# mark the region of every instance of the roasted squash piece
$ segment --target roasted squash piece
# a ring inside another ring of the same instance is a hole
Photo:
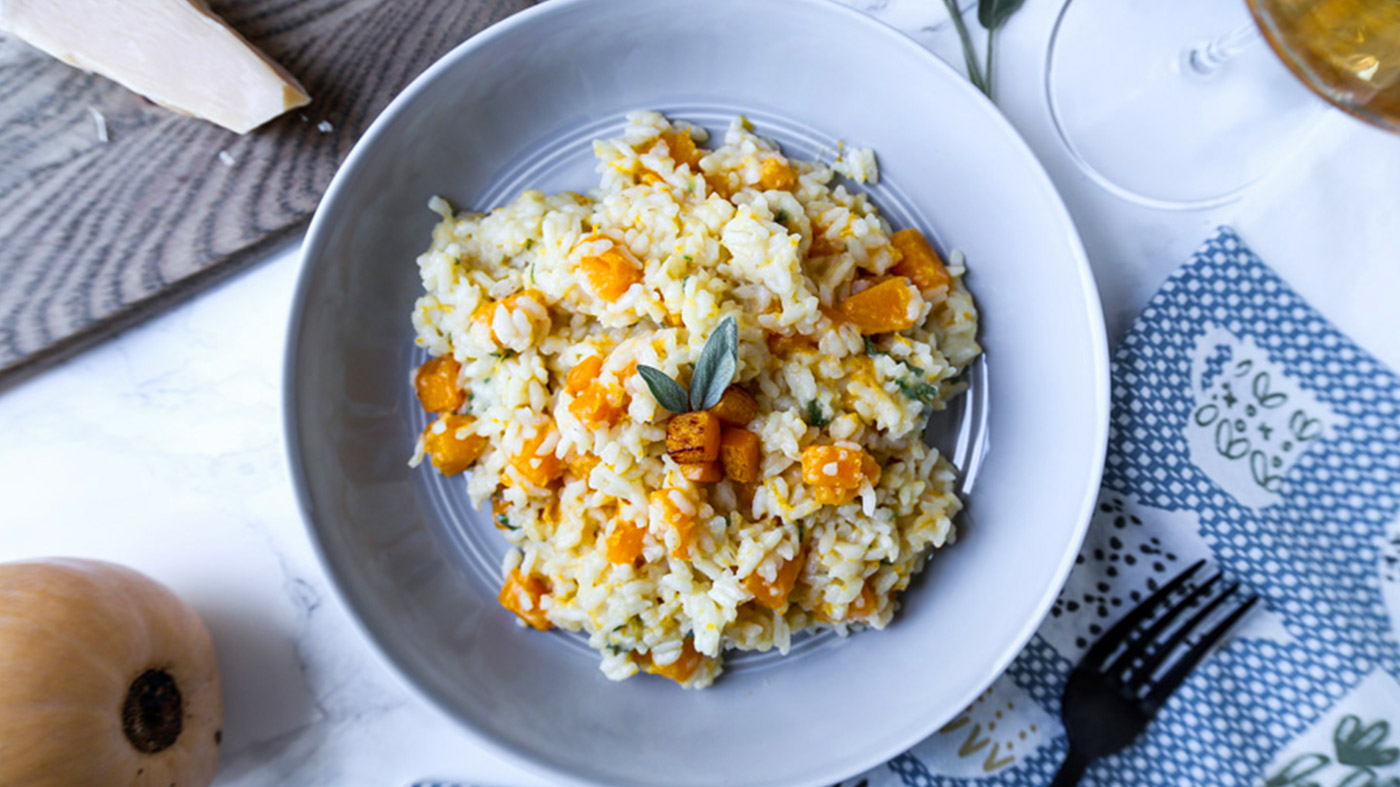
[[[743,389],[732,384],[726,389],[718,403],[707,411],[716,416],[723,424],[741,427],[745,426],[757,415],[758,405],[753,396]]]
[[[586,482],[590,475],[593,468],[599,464],[600,460],[597,456],[587,453],[572,454],[565,462],[568,469],[575,477]]]
[[[764,190],[774,190],[791,191],[796,187],[798,180],[792,165],[780,157],[776,156],[765,160],[761,166],[761,171],[758,186]]]
[[[821,505],[842,505],[855,499],[860,491],[860,487],[851,487],[847,488],[834,486],[814,485],[812,488],[815,500]]]
[[[813,237],[807,253],[808,258],[815,258],[829,256],[846,251],[845,240],[840,238],[832,238],[828,236],[828,229],[813,222],[812,229]]]
[[[801,457],[803,479],[808,485],[846,488],[859,488],[864,478],[862,462],[865,451],[837,446],[810,446],[804,450]]]
[[[862,587],[860,596],[849,604],[844,621],[866,620],[878,610],[878,601],[874,590],[870,583],[866,582]]]
[[[465,401],[467,393],[458,386],[461,365],[449,354],[428,359],[415,373],[415,389],[421,405],[427,412],[451,412],[457,410]]]
[[[645,526],[630,519],[619,517],[606,539],[607,559],[612,564],[632,564],[642,556],[646,531]]]
[[[668,678],[683,685],[691,679],[704,662],[705,657],[695,650],[691,639],[686,639],[683,646],[681,655],[671,663],[664,665],[656,665],[649,654],[632,653],[632,658],[639,668],[646,672]]]
[[[805,563],[807,555],[804,549],[792,558],[784,561],[777,571],[775,577],[771,582],[765,579],[756,571],[747,576],[744,581],[745,589],[754,596],[754,601],[760,605],[772,610],[780,610],[787,606],[788,598]]]
[[[908,278],[894,276],[848,297],[838,305],[839,310],[864,336],[908,329],[914,325],[914,319],[910,312],[910,306],[913,299]]]
[[[759,473],[760,441],[758,435],[745,429],[730,427],[723,430],[720,448],[720,460],[726,476],[734,481],[745,484],[757,482]]]
[[[542,598],[550,592],[546,581],[534,575],[524,576],[518,569],[514,569],[507,577],[498,596],[499,604],[513,612],[533,628],[544,631],[552,627],[542,606]]]
[[[798,334],[790,335],[766,332],[765,339],[770,353],[776,355],[785,355],[797,352],[815,352],[817,345],[812,338]]]
[[[594,355],[583,358],[570,369],[565,378],[565,391],[572,396],[576,396],[590,386],[600,373],[603,363],[602,356]]]
[[[563,471],[563,465],[554,453],[553,448],[558,440],[551,439],[555,433],[555,427],[552,420],[544,424],[534,426],[534,434],[525,438],[520,453],[511,458],[511,463],[520,475],[536,486],[544,487],[561,476]]]
[[[616,424],[626,410],[626,391],[615,385],[603,385],[596,382],[572,399],[568,408],[571,414],[585,425],[595,427],[608,427]]]
[[[683,492],[676,489],[663,489],[652,493],[650,497],[653,504],[659,507],[663,523],[675,531],[678,538],[677,546],[673,548],[671,553],[673,557],[689,560],[696,537],[696,513],[699,507]]]
[[[719,455],[722,427],[718,417],[707,411],[699,411],[679,414],[672,416],[667,425],[666,445],[668,453],[675,462],[682,464],[715,461]]]
[[[538,290],[526,289],[495,302],[491,302],[481,306],[474,312],[472,318],[473,322],[484,322],[490,329],[492,340],[498,344],[506,344],[496,330],[497,313],[504,308],[508,312],[524,311],[531,325],[530,342],[532,343],[539,333],[538,324],[547,321],[548,315],[547,299]],[[515,318],[512,316],[507,319],[513,322]]]
[[[688,165],[693,173],[699,173],[699,160],[706,154],[698,148],[687,129],[672,129],[661,133],[659,137],[661,141],[665,142],[670,156],[677,166]]]
[[[920,230],[909,228],[894,233],[890,239],[892,246],[902,254],[902,259],[889,271],[893,274],[906,277],[922,292],[926,293],[941,288],[945,289],[951,285],[951,276]]]
[[[599,299],[608,302],[615,301],[628,291],[633,284],[639,283],[642,279],[642,266],[622,244],[607,238],[611,244],[608,249],[595,256],[586,256],[581,259],[580,266],[591,289]],[[606,237],[595,234],[586,239],[592,242]]]
[[[711,462],[691,463],[679,465],[681,475],[688,480],[698,483],[714,483],[724,479],[724,472],[720,463],[716,461]],[[723,451],[723,444],[720,449]]]
[[[431,463],[444,475],[450,476],[462,473],[478,460],[489,445],[487,438],[468,431],[476,419],[469,416],[447,414],[440,417],[424,431],[424,450],[429,455]]]

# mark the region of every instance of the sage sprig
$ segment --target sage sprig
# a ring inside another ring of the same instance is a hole
[[[732,381],[737,369],[738,342],[736,321],[732,315],[725,318],[706,341],[695,363],[689,391],[681,384],[660,370],[646,365],[638,365],[637,370],[659,404],[676,414],[709,409],[717,404]]]
[[[985,69],[983,73],[984,91],[988,97],[992,99],[994,83],[993,74],[995,33],[1023,4],[1025,0],[979,0],[978,11],[978,20],[987,31]]]
[[[676,413],[681,413],[689,411],[689,394],[685,387],[660,370],[650,366],[638,364],[637,370],[658,402],[666,409]]]
[[[973,42],[956,0],[943,0],[958,34],[963,52],[969,80],[989,98],[993,98],[993,73],[995,33],[1023,4],[1025,0],[978,0],[978,20],[987,31],[987,41],[985,57],[985,68],[979,67]]]

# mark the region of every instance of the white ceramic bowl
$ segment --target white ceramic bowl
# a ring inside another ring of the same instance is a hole
[[[414,82],[374,123],[337,174],[311,225],[288,344],[285,412],[289,454],[301,505],[329,573],[373,640],[422,693],[506,755],[561,782],[618,785],[829,784],[899,753],[949,720],[995,678],[1035,630],[1070,568],[1094,502],[1107,430],[1107,361],[1100,307],[1075,229],[1045,173],[1010,126],[966,81],[915,43],[861,14],[824,0],[681,2],[677,0],[557,0],[512,17],[458,47]],[[982,309],[985,362],[974,369],[971,395],[934,428],[965,472],[960,543],[936,555],[885,632],[809,638],[788,657],[738,657],[713,689],[687,693],[660,679],[608,683],[577,635],[521,630],[495,602],[502,539],[468,504],[463,483],[405,466],[423,419],[408,382],[418,354],[407,315],[420,288],[414,259],[426,246],[435,218],[424,206],[432,194],[478,210],[499,204],[523,188],[582,189],[596,183],[588,140],[620,130],[625,111],[649,107],[717,130],[741,111],[797,156],[829,155],[839,140],[877,149],[883,178],[870,193],[896,226],[914,224],[968,255],[970,285]]]

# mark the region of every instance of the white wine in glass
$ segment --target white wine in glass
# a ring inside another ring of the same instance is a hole
[[[1400,0],[1249,0],[1250,8],[1265,38],[1285,64],[1303,83],[1328,101],[1359,118],[1392,131],[1400,132]]]

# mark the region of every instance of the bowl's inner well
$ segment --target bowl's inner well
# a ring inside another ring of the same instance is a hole
[[[591,141],[620,136],[626,126],[625,113],[618,112],[582,127],[567,129],[542,141],[518,160],[505,162],[490,186],[467,204],[453,205],[459,211],[489,211],[510,201],[526,190],[586,192],[599,184]],[[425,463],[417,472],[413,481],[434,513],[429,525],[445,559],[477,593],[495,594],[501,582],[500,565],[509,545],[485,513],[471,506],[462,477],[445,478]],[[941,449],[959,470],[958,495],[967,498],[986,448],[987,402],[986,360],[979,358],[963,373],[969,390],[931,417],[925,440]],[[790,118],[737,106],[687,103],[652,107],[670,118],[705,127],[711,136],[708,148],[717,145],[730,121],[741,114],[753,123],[758,134],[779,141],[786,156],[832,162],[842,141]],[[861,184],[842,179],[848,189],[865,191],[894,228],[917,227],[945,252],[935,225],[914,206],[894,182],[882,177],[878,183]],[[760,669],[783,661],[779,652],[728,651],[725,655],[725,672]],[[399,443],[405,458],[411,454],[414,441],[431,420],[409,397],[402,412],[405,433]],[[536,636],[554,646],[568,648],[596,661],[598,656],[586,643],[586,634],[557,630]],[[794,636],[790,657],[819,648],[837,635],[828,631]],[[404,354],[399,379],[408,380],[414,367],[428,357],[423,351]],[[404,276],[414,275],[408,260],[403,261]],[[920,592],[916,580],[907,593]],[[425,233],[421,244],[426,249],[429,239]],[[940,550],[931,559],[940,559]]]

